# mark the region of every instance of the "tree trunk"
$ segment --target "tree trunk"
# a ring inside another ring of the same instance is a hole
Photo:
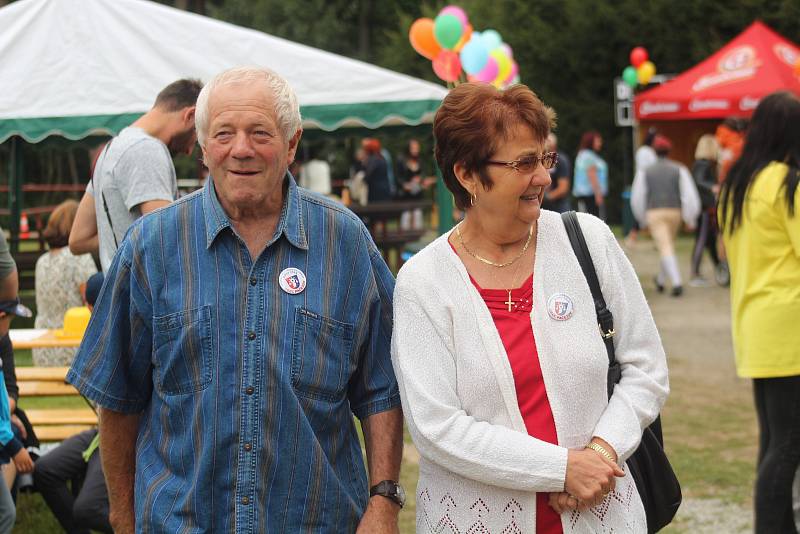
[[[359,55],[364,61],[369,61],[371,53],[370,40],[370,23],[372,16],[372,11],[373,5],[372,0],[359,0],[360,7],[358,23],[358,37],[359,35],[358,50]]]

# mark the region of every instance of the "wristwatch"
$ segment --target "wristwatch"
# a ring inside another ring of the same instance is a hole
[[[406,496],[405,491],[401,485],[397,482],[392,480],[385,480],[380,482],[371,488],[370,489],[370,497],[378,495],[385,497],[393,501],[402,508],[405,504]]]

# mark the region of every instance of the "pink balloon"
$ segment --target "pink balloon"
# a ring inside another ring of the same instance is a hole
[[[509,74],[504,81],[504,84],[510,85],[515,77],[518,75],[519,71],[519,67],[516,61],[512,61],[512,65],[511,70]]]
[[[497,61],[494,57],[490,56],[484,68],[474,76],[479,80],[485,82],[492,82],[497,76],[499,71],[499,67]]]
[[[441,50],[432,63],[432,65],[435,74],[441,79],[448,82],[454,82],[458,80],[461,70],[461,64],[459,56],[456,52],[449,50]]]
[[[468,23],[468,18],[466,12],[460,7],[454,5],[450,5],[443,8],[439,13],[439,15],[445,14],[449,14],[454,16],[458,18],[461,22],[464,29]]]

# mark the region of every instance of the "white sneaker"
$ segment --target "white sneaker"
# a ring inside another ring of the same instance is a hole
[[[707,287],[710,285],[708,281],[702,277],[698,276],[691,279],[689,283],[690,288],[691,287]]]

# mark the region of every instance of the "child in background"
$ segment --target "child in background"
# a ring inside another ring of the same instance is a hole
[[[0,464],[4,464],[13,459],[18,473],[29,473],[33,471],[33,462],[28,452],[23,446],[21,441],[15,433],[16,429],[11,423],[11,417],[7,392],[2,369],[2,363],[0,359]],[[1,476],[0,478],[0,534],[10,534],[14,525],[16,517],[16,508],[9,489]],[[30,315],[30,310],[21,306],[17,300],[0,302],[0,331],[7,331],[11,319],[18,314],[18,310],[26,311]]]

